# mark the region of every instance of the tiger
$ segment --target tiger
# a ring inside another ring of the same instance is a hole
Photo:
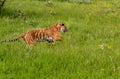
[[[17,38],[9,40],[1,40],[0,42],[13,42],[17,41],[22,38],[28,46],[33,46],[37,43],[35,42],[40,42],[45,41],[51,44],[54,44],[55,41],[60,41],[64,38],[60,35],[60,32],[63,32],[64,33],[68,31],[68,30],[65,24],[63,23],[57,23],[55,24],[54,24],[49,27],[38,29],[29,30],[26,32],[17,37]]]

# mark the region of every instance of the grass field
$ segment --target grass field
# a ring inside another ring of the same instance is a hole
[[[16,38],[18,36],[22,33],[30,29],[33,29],[47,27],[55,23],[60,22],[64,22],[68,28],[68,32],[64,34],[60,34],[64,37],[64,40],[60,42],[55,42],[55,46],[50,46],[45,42],[41,42],[37,43],[35,47],[29,47],[25,44],[23,40],[19,40],[18,42],[8,43],[0,43],[0,79],[120,79],[120,23],[120,0],[83,0],[85,1],[79,0],[70,0],[66,1],[62,0],[57,1],[25,0],[7,0],[0,16],[0,40]]]

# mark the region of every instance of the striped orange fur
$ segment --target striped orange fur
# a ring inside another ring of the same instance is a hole
[[[20,35],[20,36],[15,39],[9,40],[4,40],[0,41],[1,42],[13,42],[19,40],[21,37],[25,42],[26,44],[30,46],[34,46],[37,41],[47,41],[49,43],[54,43],[54,41],[58,41],[62,40],[62,37],[60,36],[60,32],[66,32],[67,30],[67,26],[66,28],[65,24],[61,23],[56,23],[58,24],[55,24],[47,28],[38,29],[32,30],[30,30],[26,32],[25,33]]]

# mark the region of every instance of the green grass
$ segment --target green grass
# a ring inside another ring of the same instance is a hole
[[[21,1],[17,0],[8,0],[5,5],[0,16],[0,40],[11,39],[16,37],[30,29],[33,29],[47,27],[55,23],[60,22],[64,22],[68,28],[68,32],[64,34],[62,33],[64,40],[60,42],[55,42],[55,46],[48,46],[47,42],[42,42],[38,43],[33,47],[29,47],[25,44],[23,40],[19,40],[18,42],[10,43],[0,43],[0,79],[119,79],[120,77],[120,48],[119,50],[120,44],[120,7],[119,0],[93,0],[90,4],[84,1],[79,3],[78,1],[73,0],[58,0],[60,1],[55,0],[50,3],[46,1],[36,0],[25,0]]]

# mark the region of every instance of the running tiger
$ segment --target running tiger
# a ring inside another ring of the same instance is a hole
[[[31,30],[28,31],[23,34],[22,34],[18,37],[16,39],[8,40],[1,40],[0,42],[13,42],[18,40],[22,38],[25,42],[26,44],[30,46],[34,46],[36,42],[43,41],[47,41],[49,43],[54,43],[54,41],[61,41],[62,39],[61,35],[60,37],[60,32],[67,32],[67,28],[64,23],[58,23],[51,26],[51,27],[39,29]]]

